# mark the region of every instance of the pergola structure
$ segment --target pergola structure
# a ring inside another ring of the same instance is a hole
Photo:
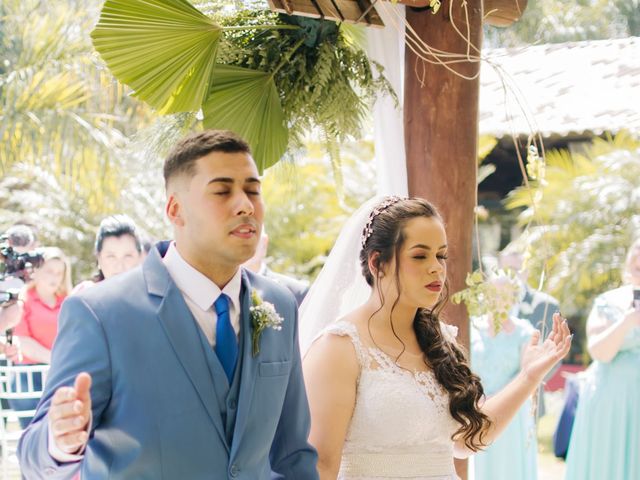
[[[432,62],[419,57],[408,48],[405,55],[404,121],[406,160],[409,195],[427,198],[439,208],[447,225],[449,248],[452,259],[449,263],[450,291],[458,291],[465,288],[465,279],[472,266],[472,235],[477,189],[476,177],[478,133],[479,77],[480,61],[470,56],[468,61],[461,60],[454,65],[457,74],[446,68],[434,57]],[[503,27],[511,24],[521,16],[526,6],[526,0],[470,0],[449,5],[449,0],[399,0],[408,6],[406,18],[409,26],[425,44],[440,51],[464,54],[472,46],[481,50],[483,22]],[[371,26],[382,26],[382,21],[375,11],[376,0],[312,0],[269,0],[272,7],[281,12],[365,24]],[[469,347],[469,328],[467,311],[463,305],[450,305],[445,313],[447,321],[459,327],[459,342]],[[466,462],[460,462],[458,467],[460,478],[467,479]],[[466,31],[466,38],[454,28],[454,24]],[[422,72],[419,78],[415,71],[418,64]]]

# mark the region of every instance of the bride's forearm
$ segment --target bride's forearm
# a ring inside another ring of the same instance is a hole
[[[323,462],[322,459],[319,459],[317,466],[318,471],[320,480],[336,480],[340,468],[336,468],[334,464],[329,465],[327,462]]]
[[[486,446],[490,445],[499,436],[516,414],[526,400],[532,396],[538,387],[539,382],[528,377],[524,371],[521,371],[511,382],[496,394],[486,399],[481,408],[482,412],[487,415],[491,422],[489,428],[483,431],[481,441]],[[465,458],[475,453],[467,447],[462,439],[457,439],[454,446],[454,456],[457,458]],[[479,435],[475,440],[480,441]]]
[[[483,443],[490,444],[497,438],[510,422],[527,399],[533,395],[540,383],[530,378],[529,378],[525,371],[521,371],[509,384],[497,393],[486,400],[481,409],[484,414],[488,416],[491,421],[491,425],[485,433],[483,437]]]

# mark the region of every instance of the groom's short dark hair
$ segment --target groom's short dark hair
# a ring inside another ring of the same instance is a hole
[[[204,131],[191,134],[181,140],[173,147],[164,163],[164,175],[165,185],[168,183],[169,179],[178,174],[194,175],[195,163],[199,158],[207,155],[212,152],[235,153],[245,153],[251,156],[251,150],[249,144],[238,135],[233,132],[226,130],[204,130]]]

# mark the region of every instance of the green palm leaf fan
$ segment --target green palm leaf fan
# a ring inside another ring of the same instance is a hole
[[[278,162],[285,152],[288,144],[288,131],[286,127],[284,114],[272,74],[240,67],[219,64],[215,66],[213,73],[213,85],[209,96],[202,106],[204,116],[203,125],[207,128],[226,129],[231,130],[242,136],[250,145],[260,174],[267,168]]]
[[[133,89],[134,95],[156,108],[161,114],[191,111],[198,111],[210,87],[211,75],[222,31],[219,26],[185,0],[106,0],[99,21],[91,35],[94,45],[116,78]]]

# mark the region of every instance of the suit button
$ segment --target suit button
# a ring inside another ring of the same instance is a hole
[[[230,475],[233,477],[237,477],[237,476],[239,472],[239,468],[234,464],[233,464],[230,469]]]
[[[55,474],[56,473],[56,469],[52,467],[47,467],[44,472],[46,476],[51,476]]]
[[[229,407],[231,410],[235,410],[237,406],[237,404],[235,400],[231,400],[229,403]]]

